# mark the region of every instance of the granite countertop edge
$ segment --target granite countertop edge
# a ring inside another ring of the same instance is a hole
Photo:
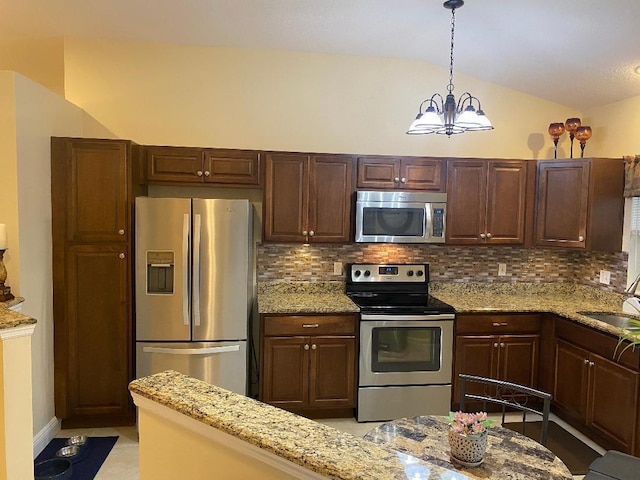
[[[405,473],[406,463],[421,465],[434,473],[446,473],[446,469],[408,455],[399,455],[398,451],[352,435],[281,409],[201,381],[171,370],[132,381],[129,385],[130,391],[221,431],[326,477],[344,480],[368,479],[377,480],[399,480],[408,478]],[[440,476],[429,478],[446,478]]]
[[[35,324],[37,323],[36,319],[18,312],[10,309],[10,307],[23,303],[24,299],[20,297],[7,302],[0,302],[0,330],[3,330],[22,326]]]

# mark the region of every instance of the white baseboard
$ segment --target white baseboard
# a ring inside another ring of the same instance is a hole
[[[61,429],[61,421],[55,417],[53,417],[44,428],[39,431],[35,436],[33,440],[33,458],[35,459],[55,436]]]

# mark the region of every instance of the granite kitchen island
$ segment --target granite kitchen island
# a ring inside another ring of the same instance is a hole
[[[461,471],[436,461],[419,459],[402,451],[348,434],[277,408],[172,371],[165,372],[136,380],[130,384],[130,390],[139,411],[140,457],[140,479],[207,478],[244,479],[248,478],[275,479],[308,478],[393,480],[410,479],[451,480],[455,479],[494,478],[479,470],[482,476],[473,476],[473,469]],[[541,475],[540,479],[571,478],[561,476],[553,477]],[[527,457],[528,464],[537,463],[534,458]],[[549,465],[540,462],[541,473]],[[447,440],[445,435],[442,440],[446,446]],[[526,478],[522,475],[508,478]]]

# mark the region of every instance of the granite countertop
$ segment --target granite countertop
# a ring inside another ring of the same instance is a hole
[[[366,434],[364,438],[383,445],[391,446],[403,452],[452,470],[458,470],[467,479],[520,480],[543,479],[550,480],[569,480],[573,478],[569,470],[559,458],[544,446],[525,436],[503,427],[495,426],[488,429],[488,443],[485,458],[482,464],[477,467],[465,467],[452,462],[448,442],[442,440],[447,438],[449,429],[447,417],[420,416],[395,420],[383,424]]]
[[[577,322],[614,335],[621,335],[622,329],[577,313],[581,311],[605,312],[622,314],[622,304],[626,297],[621,294],[605,291],[589,286],[559,283],[501,283],[441,282],[433,281],[429,284],[430,294],[444,302],[453,306],[457,313],[478,313],[539,312],[554,313]],[[284,283],[272,282],[258,284],[258,311],[265,314],[282,313],[294,314],[307,313],[339,313],[358,312],[360,308],[346,296],[344,282],[294,282]]]
[[[430,293],[437,298],[453,306],[457,313],[472,313],[543,312],[556,314],[574,321],[617,336],[623,333],[623,329],[577,313],[583,311],[617,313],[623,315],[629,315],[622,312],[622,305],[626,297],[621,294],[614,293],[583,285],[556,283],[475,283],[431,282]]]
[[[17,298],[6,302],[0,302],[0,330],[18,327],[20,326],[33,324],[37,323],[35,319],[10,309],[10,307],[17,305],[25,300],[22,298]]]
[[[328,478],[346,480],[403,480],[408,479],[441,480],[466,477],[455,476],[457,472],[370,441],[363,439],[272,406],[229,391],[173,371],[167,371],[135,380],[129,384],[130,391],[283,458]]]
[[[295,314],[302,313],[358,313],[360,308],[345,295],[345,286],[343,282],[291,282],[287,283],[273,282],[271,283],[258,283],[258,313],[274,314],[283,313]]]

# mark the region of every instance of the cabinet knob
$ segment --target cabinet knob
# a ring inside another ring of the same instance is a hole
[[[124,235],[125,234],[125,230],[123,229],[121,229],[117,232],[121,235]]]
[[[120,259],[123,259],[127,256],[123,253],[120,253],[119,256]]]
[[[303,236],[307,236],[308,234],[309,233],[305,230],[303,230],[302,233]]]
[[[487,238],[491,238],[492,237],[491,233],[487,233],[486,236]]]
[[[480,238],[484,239],[486,236],[484,233],[481,233],[480,236]]]
[[[505,346],[505,345],[502,341],[500,344],[501,349],[502,348],[506,347]]]
[[[309,344],[305,344],[304,346],[304,350],[309,350]]]
[[[578,238],[578,239],[580,242],[584,241],[585,237],[584,239],[584,236],[580,235]]]
[[[499,347],[498,346],[498,343],[494,343],[493,346],[495,348]]]
[[[592,367],[596,364],[592,361],[589,362],[589,367]]]
[[[397,183],[400,181],[399,177],[394,177],[394,182]]]
[[[203,171],[199,170],[196,172],[197,176],[202,177],[203,175]]]
[[[402,177],[400,181],[402,182],[400,183],[404,183],[402,184],[406,183],[406,178]]]
[[[318,345],[314,344],[311,346],[312,350],[316,350],[317,346]]]
[[[584,359],[584,361],[583,361],[585,365],[589,365],[589,361],[588,359]]]
[[[207,177],[211,176],[210,175],[210,172],[208,171],[204,171],[204,175]]]
[[[312,230],[310,231],[309,232],[309,236],[314,236],[315,234],[316,233]]]

